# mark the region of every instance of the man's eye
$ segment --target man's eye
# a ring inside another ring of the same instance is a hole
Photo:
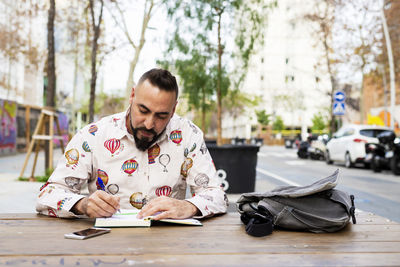
[[[139,112],[143,114],[145,114],[149,112],[147,110],[139,109]]]
[[[168,118],[168,116],[166,115],[157,115],[158,118],[162,120],[164,120]]]

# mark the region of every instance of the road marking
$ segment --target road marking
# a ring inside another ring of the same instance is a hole
[[[292,161],[285,161],[284,163],[288,165],[295,166],[305,165],[305,162],[303,161],[296,160]]]
[[[257,171],[265,175],[272,177],[285,183],[291,185],[296,186],[300,186],[300,184],[298,184],[289,180],[278,175],[265,170],[260,168],[256,168]]]
[[[270,152],[266,153],[258,152],[258,156],[263,157],[269,157],[269,156],[281,158],[297,158],[297,155],[296,155],[292,153],[286,153],[274,152]]]

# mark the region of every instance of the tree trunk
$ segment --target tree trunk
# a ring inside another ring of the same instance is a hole
[[[56,7],[55,4],[55,0],[50,0],[50,6],[48,11],[47,34],[48,53],[47,64],[47,71],[48,84],[46,94],[46,106],[55,107],[55,97],[56,85],[55,62],[55,58],[54,35],[54,24]],[[45,140],[45,170],[49,169],[49,161],[50,161],[49,148],[50,143],[54,140]],[[48,124],[46,124],[46,134],[49,134],[50,129]]]
[[[95,94],[96,88],[97,72],[96,68],[97,50],[98,46],[97,42],[98,34],[99,31],[95,30],[95,32],[94,37],[92,42],[91,61],[91,71],[90,92],[89,113],[89,123],[93,122],[94,118],[94,114]]]
[[[131,92],[132,89],[134,85],[134,81],[133,77],[136,66],[139,59],[139,56],[144,44],[144,42],[142,46],[136,47],[135,52],[134,58],[130,61],[130,65],[129,70],[127,82],[125,92],[126,90],[126,96],[130,96]],[[130,102],[129,101],[129,97],[126,97],[126,101]]]
[[[132,86],[133,88],[134,82],[133,77],[135,69],[139,59],[139,57],[145,43],[145,34],[148,27],[148,24],[150,20],[152,15],[152,11],[154,7],[154,1],[152,0],[147,0],[145,4],[144,12],[143,17],[139,43],[137,46],[133,43],[132,39],[129,34],[128,30],[125,27],[125,34],[130,43],[135,50],[134,58],[132,59],[130,63],[130,67],[128,75],[127,83],[125,91],[127,96],[131,95]],[[128,96],[126,99],[126,104],[128,105],[129,98]],[[149,5],[148,10],[147,7],[148,3]]]
[[[221,90],[222,68],[222,55],[221,34],[221,21],[222,13],[219,13],[218,22],[218,67],[217,88],[217,146],[222,145],[222,94]]]
[[[91,74],[90,91],[89,114],[89,123],[93,122],[94,118],[95,93],[96,89],[97,73],[97,66],[96,68],[97,60],[98,40],[100,36],[100,28],[102,19],[103,9],[103,4],[104,4],[103,0],[100,0],[101,4],[100,9],[100,13],[98,18],[98,22],[95,21],[94,6],[93,0],[89,0],[92,23],[93,35],[92,45],[91,58]]]
[[[331,86],[331,90],[329,94],[330,96],[330,104],[329,111],[330,109],[329,116],[330,116],[329,123],[329,131],[332,135],[336,130],[335,117],[333,114],[333,110],[334,94],[336,88],[335,84],[335,80],[331,65],[329,53],[328,38],[328,34],[326,29],[323,29],[324,36],[323,43],[324,47],[325,57],[327,64],[328,73],[330,78]]]

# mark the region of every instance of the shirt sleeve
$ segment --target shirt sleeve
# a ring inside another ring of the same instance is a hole
[[[39,213],[50,216],[67,218],[70,217],[76,217],[78,216],[69,210],[81,199],[86,196],[83,191],[90,180],[92,173],[92,150],[91,145],[93,140],[92,136],[88,133],[88,127],[84,127],[74,136],[66,147],[64,155],[60,158],[54,171],[47,182],[40,188],[40,191],[37,197],[36,209]]]
[[[187,175],[186,181],[189,186],[192,193],[192,197],[186,200],[195,205],[202,214],[194,217],[198,218],[202,218],[211,216],[222,213],[226,213],[228,204],[227,196],[220,186],[220,182],[216,174],[216,170],[213,161],[205,143],[202,131],[195,126],[197,129],[197,134],[195,130],[190,139],[190,143],[189,147],[195,147],[192,152],[188,153],[188,157],[192,158],[193,164]]]

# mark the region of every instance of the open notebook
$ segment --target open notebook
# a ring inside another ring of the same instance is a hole
[[[121,209],[121,212],[116,213],[112,217],[104,218],[96,218],[94,227],[151,227],[153,215],[142,219],[137,218],[137,214],[141,211],[136,209]],[[189,218],[191,219],[165,219],[159,220],[162,222],[178,224],[198,226],[202,226],[201,222],[195,219]]]

